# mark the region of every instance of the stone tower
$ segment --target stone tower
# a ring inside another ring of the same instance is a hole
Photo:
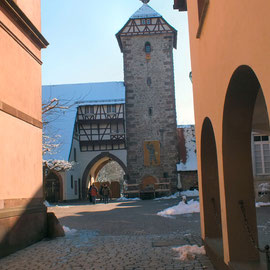
[[[127,145],[127,163],[128,173],[127,180],[128,184],[143,184],[140,186],[161,182],[165,179],[170,179],[172,184],[170,188],[175,189],[177,180],[176,174],[177,150],[175,98],[174,79],[173,56],[173,48],[176,48],[177,40],[177,31],[164,20],[163,17],[154,10],[145,2],[142,7],[133,14],[125,25],[116,35],[122,53],[124,58],[124,78],[126,89],[126,123]]]

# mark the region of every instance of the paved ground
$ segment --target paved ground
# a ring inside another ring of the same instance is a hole
[[[0,269],[7,270],[26,269],[32,270],[41,269],[63,269],[128,270],[149,270],[156,269],[169,270],[173,269],[184,270],[197,270],[201,269],[210,270],[214,269],[205,255],[197,255],[194,260],[186,261],[179,261],[179,255],[171,249],[176,246],[197,244],[201,246],[200,233],[199,214],[190,214],[178,216],[174,219],[164,218],[156,215],[157,212],[178,203],[177,199],[158,201],[114,202],[107,205],[101,204],[94,205],[84,204],[63,205],[49,208],[49,211],[54,211],[62,225],[78,231],[67,233],[66,237],[53,240],[46,240],[41,242],[0,260]],[[258,228],[262,236],[270,233],[269,210],[258,208],[259,215],[263,217]],[[263,214],[268,211],[268,216]]]

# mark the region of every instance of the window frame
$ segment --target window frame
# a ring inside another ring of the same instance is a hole
[[[259,134],[261,135],[254,135],[253,138],[253,146],[254,164],[254,171],[256,176],[270,175],[270,172],[266,172],[266,168],[265,163],[266,163],[265,158],[266,157],[264,153],[264,145],[268,145],[269,150],[267,151],[270,151],[270,139],[268,135],[263,135]],[[260,152],[259,150],[260,156],[260,161],[262,172],[258,172],[256,164],[257,164],[256,159],[257,155],[256,154],[256,146],[259,146],[260,148]],[[263,137],[268,137],[268,140],[263,140]]]
[[[145,43],[144,50],[146,54],[150,54],[152,51],[152,47],[150,42],[148,41],[146,42]]]
[[[73,189],[74,184],[73,186],[74,182],[73,176],[72,174],[70,180],[71,178],[71,189]]]

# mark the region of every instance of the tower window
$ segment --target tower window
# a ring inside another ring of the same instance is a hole
[[[146,22],[146,24],[149,24],[147,25],[151,24],[151,19],[147,19]]]
[[[153,108],[151,106],[150,108],[149,106],[148,111],[149,116],[152,116],[153,112]]]
[[[141,24],[145,25],[146,24],[146,20],[145,19],[141,19]]]
[[[150,53],[151,51],[151,46],[150,42],[146,42],[145,45],[145,51],[146,53]]]
[[[147,85],[150,86],[152,82],[151,79],[151,77],[148,77],[147,80]]]

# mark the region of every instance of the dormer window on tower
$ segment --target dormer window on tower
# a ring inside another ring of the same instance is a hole
[[[143,25],[147,25],[145,24],[150,25],[151,23],[151,19],[141,19],[141,24]]]
[[[145,52],[147,53],[151,53],[151,46],[150,42],[146,42],[145,45]]]

